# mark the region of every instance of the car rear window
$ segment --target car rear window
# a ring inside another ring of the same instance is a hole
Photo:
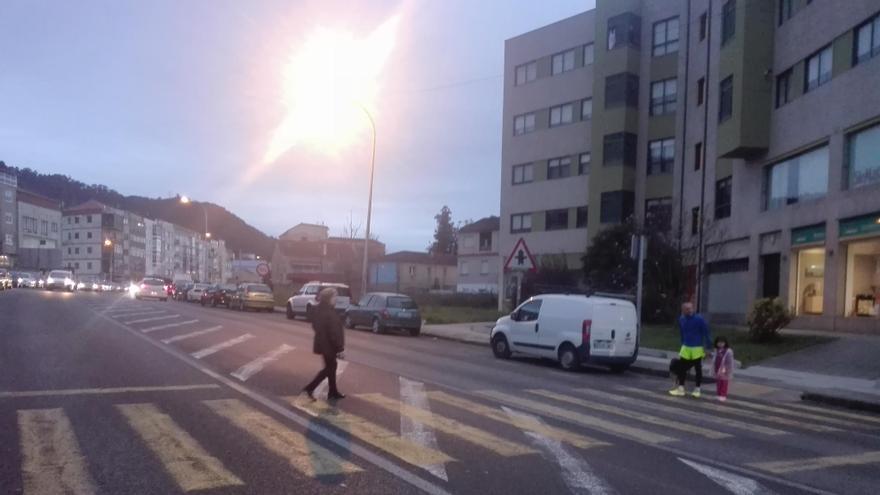
[[[64,271],[52,271],[51,273],[50,271],[50,276],[54,278],[60,278],[69,277],[69,273]]]
[[[155,286],[164,286],[164,281],[160,279],[144,279],[142,283],[146,285]]]
[[[351,297],[350,289],[347,287],[332,286],[329,288],[333,288],[337,291],[337,295],[341,297]]]
[[[262,285],[249,285],[246,290],[250,293],[271,293],[271,291],[268,286]]]
[[[417,307],[416,303],[410,298],[406,297],[388,297],[387,302],[387,307],[391,308],[408,309],[416,309]]]

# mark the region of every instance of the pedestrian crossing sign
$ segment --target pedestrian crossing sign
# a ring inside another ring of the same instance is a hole
[[[507,271],[532,271],[536,270],[536,263],[534,258],[530,252],[523,238],[519,238],[512,251],[505,262],[504,269]]]

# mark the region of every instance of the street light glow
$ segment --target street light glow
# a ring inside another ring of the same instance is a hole
[[[180,197],[180,203],[185,204],[189,204],[191,201],[186,195]]]
[[[377,79],[395,44],[399,16],[392,16],[363,39],[358,39],[348,32],[321,27],[293,52],[283,74],[284,78],[283,104],[287,114],[273,133],[263,160],[264,164],[271,164],[291,148],[304,142],[322,151],[335,151],[351,143],[365,125],[361,109],[373,106],[378,87]]]
[[[112,246],[112,241],[109,239],[105,239],[104,244],[104,246],[108,247]]]

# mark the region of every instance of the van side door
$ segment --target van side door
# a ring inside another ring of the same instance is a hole
[[[530,299],[521,305],[515,311],[512,316],[510,325],[511,343],[514,349],[518,352],[525,354],[536,355],[540,355],[539,338],[539,319],[542,303],[542,299]]]

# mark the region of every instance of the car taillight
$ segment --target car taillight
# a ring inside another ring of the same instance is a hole
[[[583,320],[582,327],[582,345],[588,346],[590,342],[590,337],[592,322],[591,320]]]
[[[141,284],[140,287],[142,289],[146,289],[146,284]]]

